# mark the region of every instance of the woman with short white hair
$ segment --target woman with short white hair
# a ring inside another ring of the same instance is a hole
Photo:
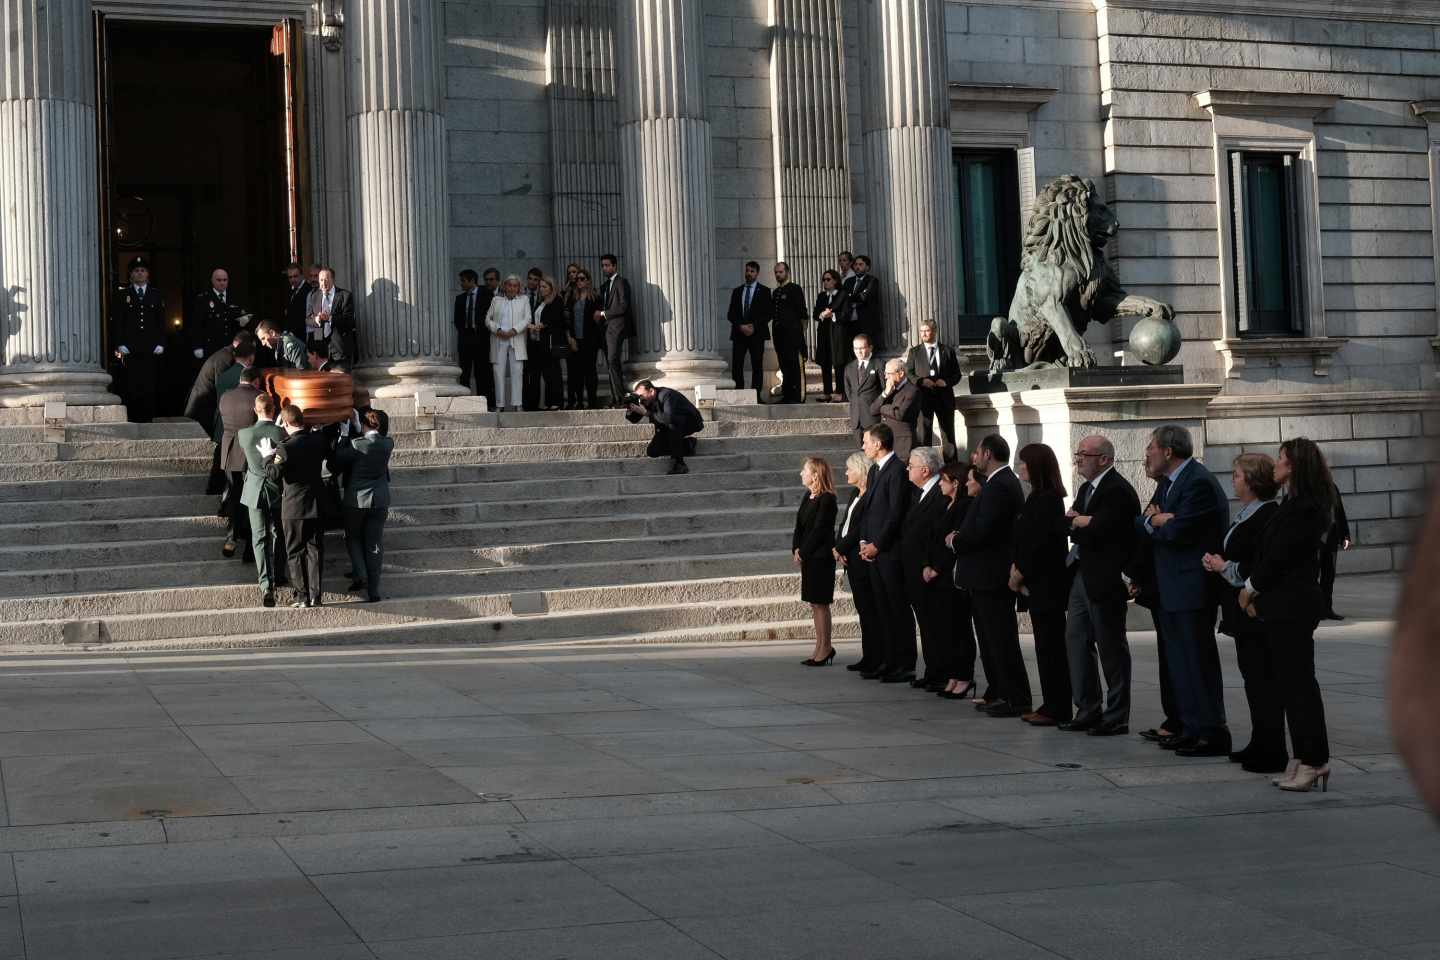
[[[518,276],[510,275],[502,282],[499,294],[492,300],[484,322],[491,333],[490,352],[494,378],[496,411],[518,410],[521,402],[524,363],[527,357],[525,333],[533,321],[528,299],[522,295],[522,283]],[[508,392],[506,386],[506,372],[511,376]]]

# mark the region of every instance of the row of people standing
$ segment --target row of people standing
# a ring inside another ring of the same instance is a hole
[[[861,657],[848,666],[865,678],[923,689],[950,700],[971,699],[984,715],[1100,737],[1129,734],[1133,665],[1126,630],[1127,605],[1132,599],[1150,609],[1157,634],[1163,721],[1139,735],[1182,757],[1227,757],[1252,772],[1277,774],[1274,783],[1290,791],[1328,785],[1329,769],[1323,705],[1314,671],[1314,630],[1329,608],[1320,585],[1321,558],[1339,500],[1320,449],[1306,437],[1287,440],[1274,458],[1248,453],[1234,463],[1233,482],[1242,507],[1232,521],[1226,496],[1210,471],[1195,458],[1188,431],[1172,424],[1155,431],[1146,448],[1145,471],[1157,487],[1144,509],[1133,486],[1116,470],[1114,444],[1101,434],[1082,439],[1072,457],[1081,482],[1070,510],[1057,457],[1044,443],[1024,446],[1012,470],[1008,443],[997,434],[983,438],[967,465],[945,464],[935,448],[918,447],[902,462],[889,427],[878,423],[864,433],[864,452],[847,462],[847,478],[859,491],[843,511],[834,512],[828,469],[809,460],[801,474],[809,494],[800,511],[792,546],[803,570],[802,598],[815,608],[816,646],[806,665],[826,665],[834,657],[825,580],[839,562],[845,568],[861,626]],[[1217,607],[1222,631],[1234,636],[1253,721],[1250,745],[1234,750],[1225,711],[1216,629]],[[1037,708],[1019,643],[1017,612],[1031,615],[1041,699]],[[977,698],[974,664],[978,651],[987,687]],[[925,669],[917,675],[916,626]],[[823,529],[826,516],[839,517],[838,528]]]
[[[624,342],[635,335],[634,309],[628,280],[620,275],[618,257],[608,253],[601,258],[602,281],[597,288],[590,272],[578,264],[568,264],[564,286],[535,266],[528,271],[524,283],[516,275],[501,280],[498,270],[487,268],[483,277],[468,268],[459,274],[461,292],[454,301],[454,315],[462,383],[487,399],[494,410],[545,410],[599,408],[597,359],[605,357],[612,406],[625,394],[621,362]]]

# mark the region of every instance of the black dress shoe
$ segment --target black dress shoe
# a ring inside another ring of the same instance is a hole
[[[1166,728],[1162,726],[1161,728],[1151,728],[1141,731],[1139,736],[1148,741],[1157,743],[1169,737],[1176,736],[1177,734],[1165,732]]]
[[[276,600],[273,593],[267,593],[263,596],[262,605],[267,608],[273,608],[276,604]]]
[[[380,602],[382,598],[377,595],[367,595],[365,602],[369,603],[373,603]]]
[[[362,578],[352,578],[346,592],[357,592],[365,588],[367,584],[366,580]]]
[[[1332,610],[1331,610],[1326,613],[1322,619],[1338,621],[1342,621],[1346,618]]]
[[[1288,768],[1289,761],[1287,756],[1283,754],[1268,757],[1258,755],[1246,758],[1241,763],[1242,769],[1247,772],[1265,774],[1284,773]]]
[[[1230,738],[1226,737],[1209,738],[1203,737],[1195,738],[1191,744],[1177,746],[1175,750],[1176,755],[1186,757],[1221,757],[1228,756],[1232,746]]]
[[[222,554],[225,558],[229,558],[233,557],[236,551],[236,544],[232,541],[226,540],[222,546]]]
[[[926,683],[924,688],[927,692],[936,693],[944,691],[947,685],[945,681],[931,681]]]
[[[911,680],[909,685],[913,688],[922,689],[928,686],[932,682],[927,680],[922,676]]]
[[[1020,708],[1013,705],[1007,700],[1000,699],[993,702],[982,711],[986,716],[1000,718],[1018,717],[1029,712],[1029,708]]]
[[[1127,735],[1129,732],[1128,724],[1122,723],[1102,723],[1090,728],[1087,732],[1088,735],[1097,737]]]
[[[855,672],[863,672],[871,669],[871,665],[863,659],[846,665],[845,670]]]
[[[1096,718],[1077,718],[1072,720],[1058,724],[1058,728],[1063,731],[1070,732],[1086,732],[1099,725],[1099,720]]]
[[[1181,735],[1172,737],[1167,737],[1158,742],[1161,749],[1170,750],[1177,750],[1194,746],[1198,742],[1196,738]]]
[[[881,682],[886,683],[907,683],[913,681],[915,677],[914,673],[909,671],[903,672],[896,672],[888,673],[880,677]]]

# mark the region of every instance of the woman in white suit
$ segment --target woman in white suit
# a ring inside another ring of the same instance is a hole
[[[510,275],[501,284],[500,293],[492,301],[484,321],[491,334],[490,356],[494,375],[496,411],[519,410],[521,400],[524,362],[527,358],[525,333],[533,321],[528,299],[521,294],[522,283],[517,276]],[[508,369],[510,377],[508,392],[506,386],[506,373]]]

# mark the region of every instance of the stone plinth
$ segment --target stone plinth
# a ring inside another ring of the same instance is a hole
[[[1157,366],[1108,366],[1084,368],[1050,367],[1034,369],[1008,370],[995,375],[986,370],[973,371],[967,379],[970,394],[1030,391],[1090,387],[1144,386],[1182,384],[1184,380],[1183,368],[1179,365],[1161,365]]]
[[[1163,424],[1178,424],[1191,430],[1197,457],[1204,459],[1206,410],[1221,389],[1218,384],[1189,384],[1179,383],[1132,386],[1086,387],[977,394],[957,397],[957,411],[963,416],[967,446],[972,449],[986,434],[999,433],[1011,444],[1012,456],[1025,444],[1040,442],[1051,446],[1064,469],[1080,439],[1097,432],[1109,438],[1116,448],[1116,468],[1146,497],[1153,486],[1143,472],[1144,449],[1152,431]],[[1072,497],[1078,484],[1071,481],[1066,484]]]

